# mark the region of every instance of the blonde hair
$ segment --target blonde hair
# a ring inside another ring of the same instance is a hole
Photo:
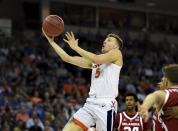
[[[168,65],[163,67],[162,70],[164,77],[166,77],[170,82],[174,84],[178,84],[178,64],[170,64]]]
[[[123,41],[120,36],[113,33],[109,34],[108,33],[107,37],[114,37],[117,41],[118,45],[119,43],[120,51],[123,47]]]

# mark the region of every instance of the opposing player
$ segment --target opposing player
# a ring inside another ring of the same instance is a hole
[[[138,99],[136,95],[132,93],[128,93],[125,98],[125,111],[120,113],[117,115],[116,116],[115,122],[114,125],[114,131],[150,131],[150,126],[149,122],[144,122],[142,118],[139,115],[139,114],[136,109],[137,105]]]
[[[165,131],[176,131],[174,130],[178,128],[178,119],[175,118],[167,119],[166,118],[165,112],[168,111],[167,108],[175,106],[178,106],[178,68],[178,64],[171,64],[162,68],[163,75],[162,82],[161,81],[162,86],[166,88],[165,90],[159,90],[152,93],[146,97],[143,103],[139,108],[140,115],[146,120],[148,120],[148,111],[151,107],[155,107],[158,112],[158,120]]]
[[[178,106],[171,106],[173,107],[169,107],[165,109],[164,114],[167,120],[168,119],[174,119],[172,118],[178,119]],[[155,108],[153,114],[153,121],[152,119],[153,123],[153,131],[164,131],[164,129],[160,121],[159,122],[159,117],[158,112]],[[163,83],[163,78],[162,81],[158,83],[158,88],[159,90],[163,90],[166,89],[166,88]]]
[[[103,54],[97,55],[90,52],[86,51],[78,46],[78,39],[75,39],[73,32],[69,33],[68,32],[64,35],[68,38],[64,40],[72,49],[78,53],[81,57],[77,56],[70,56],[61,48],[54,42],[54,39],[49,37],[43,32],[46,37],[51,45],[64,62],[76,65],[80,67],[92,69],[91,84],[89,95],[89,98],[87,98],[86,102],[83,107],[84,108],[79,109],[69,121],[64,128],[63,131],[80,131],[82,130],[87,131],[90,126],[96,124],[96,130],[101,131],[113,131],[113,123],[115,115],[117,108],[117,102],[115,99],[118,95],[118,87],[120,72],[123,63],[122,58],[122,54],[120,50],[123,46],[123,42],[121,38],[117,35],[113,34],[109,34],[103,42],[102,51]]]
[[[153,131],[164,131],[164,130],[160,122],[159,123],[158,111],[155,109],[153,109],[153,116],[152,123],[153,121],[153,125],[152,129],[153,127]],[[158,85],[158,89],[160,90],[164,90],[165,88],[162,83],[163,82],[159,82]]]

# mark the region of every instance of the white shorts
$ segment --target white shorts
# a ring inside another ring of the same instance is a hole
[[[110,99],[106,100],[106,99],[101,100],[101,99],[88,98],[87,101],[82,108],[77,111],[74,115],[74,122],[80,126],[85,130],[86,130],[91,127],[91,126],[96,124],[96,130],[99,131],[113,131],[113,127],[115,116],[115,115],[117,112],[117,101],[114,99]]]

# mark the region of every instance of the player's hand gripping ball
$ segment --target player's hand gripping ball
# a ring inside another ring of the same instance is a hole
[[[54,37],[58,36],[63,32],[64,28],[64,23],[61,17],[60,17],[56,15],[50,15],[46,17],[43,21],[42,27],[46,35],[51,36],[49,37]]]

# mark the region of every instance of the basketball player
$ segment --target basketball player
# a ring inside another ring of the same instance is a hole
[[[173,107],[175,106],[171,107],[169,107],[165,109],[164,114],[166,117],[166,119],[172,119],[173,118],[178,119],[178,106]],[[160,122],[159,123],[158,111],[157,113],[156,109],[154,109],[153,116],[153,131],[164,131],[164,130]],[[158,86],[159,90],[163,90],[167,88],[163,85],[162,81],[158,83]]]
[[[87,51],[83,49],[78,46],[78,39],[75,39],[74,34],[68,32],[65,34],[67,39],[63,39],[72,49],[78,53],[82,57],[76,56],[70,56],[61,48],[54,42],[54,39],[49,37],[43,32],[46,37],[51,45],[57,53],[61,58],[65,62],[85,68],[92,69],[91,84],[89,94],[89,98],[87,98],[86,102],[82,108],[78,110],[65,126],[63,131],[80,131],[82,130],[87,131],[90,126],[96,124],[96,131],[113,131],[113,123],[117,109],[117,102],[115,99],[118,95],[118,87],[120,72],[123,63],[122,60],[122,54],[120,50],[123,46],[123,42],[121,38],[117,35],[113,34],[109,34],[103,42],[102,51],[103,54],[97,55]]]
[[[158,119],[159,119],[158,115],[158,111],[155,109],[154,108],[152,123],[153,121],[153,131],[164,131],[164,130],[161,124]],[[164,90],[165,88],[162,83],[162,81],[158,83],[158,86],[159,90]]]
[[[145,123],[141,117],[140,117],[138,112],[136,110],[138,99],[136,95],[132,93],[128,93],[126,97],[125,98],[125,111],[120,113],[117,115],[116,116],[114,127],[114,131],[150,131],[150,126],[149,122],[147,122]]]
[[[178,119],[175,118],[167,119],[166,118],[165,112],[167,108],[175,106],[178,106],[178,68],[178,64],[171,64],[162,68],[163,76],[161,84],[163,84],[160,86],[167,88],[164,90],[159,90],[152,93],[146,97],[143,103],[139,108],[140,115],[147,121],[148,119],[148,111],[151,107],[155,107],[158,113],[158,120],[165,131],[174,131],[178,129]]]

